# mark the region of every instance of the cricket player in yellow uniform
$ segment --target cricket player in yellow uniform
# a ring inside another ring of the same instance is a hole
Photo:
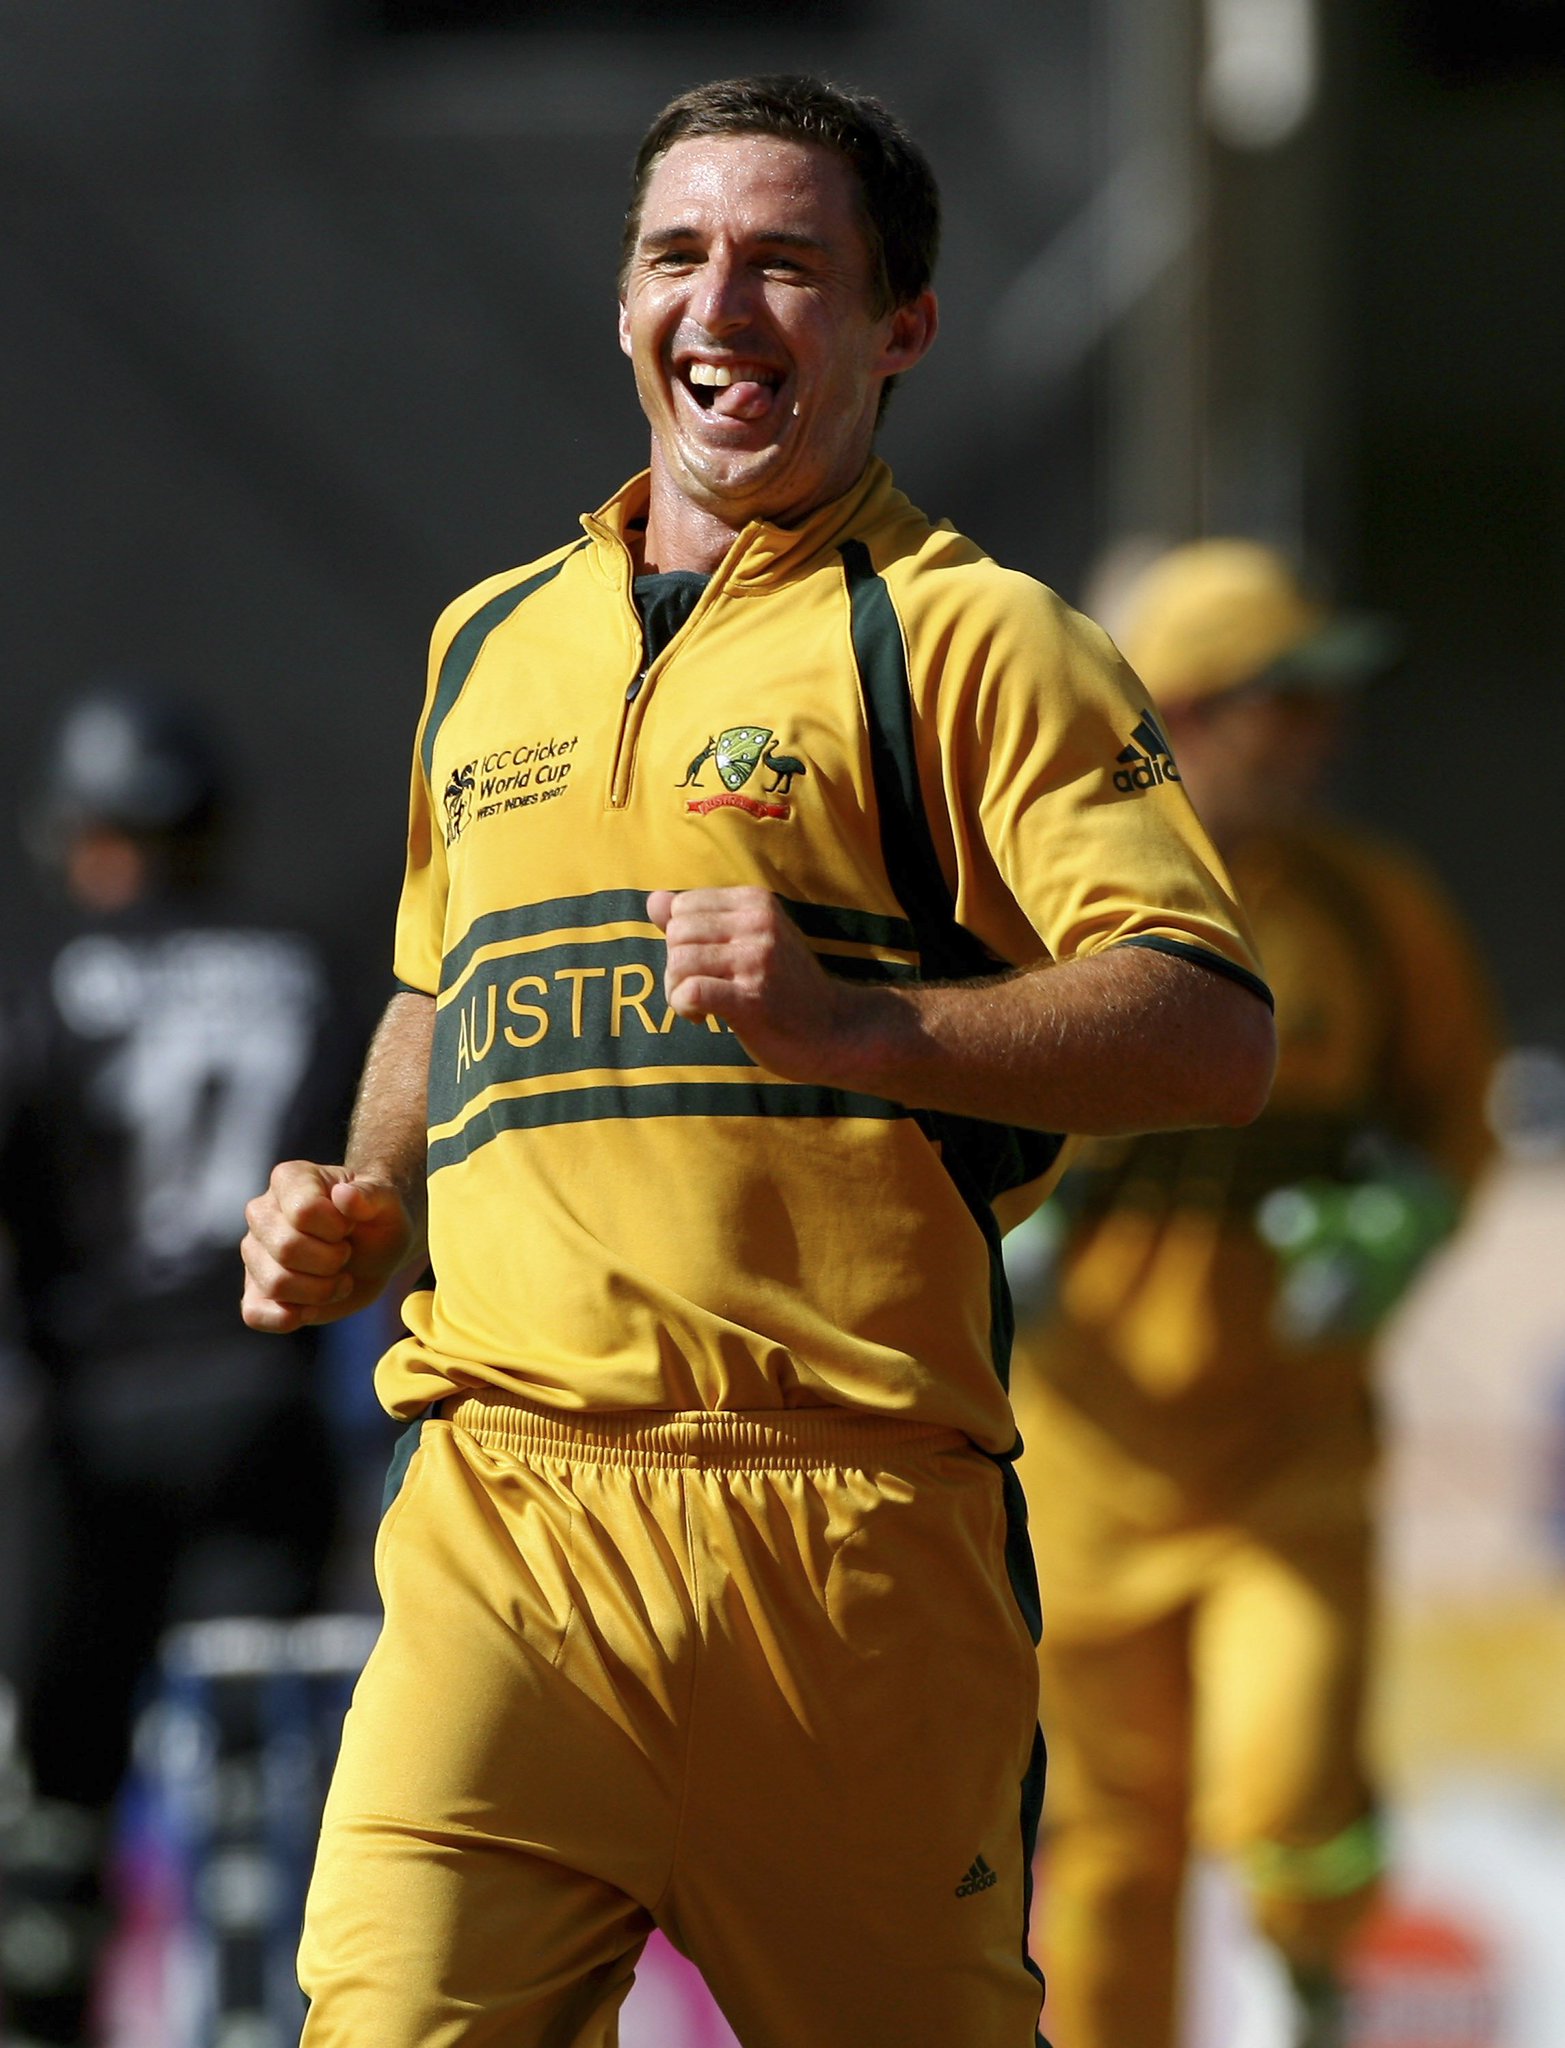
[[[287,1162],[248,1212],[246,1316],[265,1329],[349,1311],[427,1245],[431,1269],[377,1383],[409,1428],[377,1554],[387,1622],[347,1720],[301,1950],[309,2048],[608,2048],[640,1948],[655,1924],[697,1961],[746,2048],[1023,2048],[1037,2039],[1041,1988],[1023,1940],[1043,1758],[1036,1723],[1036,1599],[1015,1482],[998,1212],[1035,1204],[1060,1168],[1062,1134],[1250,1117],[1270,1078],[1270,1008],[1227,885],[1177,784],[1126,794],[1114,776],[1146,700],[1097,630],[909,505],[871,450],[884,389],[933,339],[936,194],[924,161],[879,103],[788,78],[703,87],[666,109],[642,146],[623,252],[621,334],[652,429],[652,463],[557,552],[472,590],[439,621],[416,745],[395,996],[371,1055],[344,1167]]]
[[[1156,724],[1229,865],[1276,996],[1280,1064],[1269,1107],[1250,1129],[1166,1134],[1089,1147],[1061,1204],[1069,1216],[1051,1312],[1021,1333],[1013,1381],[1047,1622],[1041,1656],[1054,1768],[1045,1942],[1059,2048],[1170,2048],[1176,2038],[1178,1913],[1191,1840],[1237,1857],[1260,1923],[1290,1964],[1300,2001],[1300,2041],[1321,2048],[1342,2038],[1334,1963],[1372,1893],[1381,1855],[1360,1737],[1371,1600],[1370,1497],[1376,1437],[1368,1372],[1373,1324],[1476,1172],[1486,1151],[1482,1098],[1496,1043],[1487,989],[1470,944],[1435,886],[1404,853],[1322,816],[1316,794],[1340,718],[1342,684],[1375,660],[1374,621],[1328,618],[1273,551],[1242,541],[1209,541],[1170,551],[1127,593],[1119,643],[1157,701]]]

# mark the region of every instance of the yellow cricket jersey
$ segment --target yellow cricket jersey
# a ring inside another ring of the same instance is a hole
[[[1304,1529],[1337,1514],[1358,1515],[1376,1444],[1367,1334],[1292,1338],[1276,1325],[1279,1261],[1256,1229],[1256,1208],[1269,1191],[1308,1179],[1349,1180],[1366,1133],[1410,1147],[1461,1187],[1471,1182],[1489,1153],[1484,1098],[1498,1043],[1491,992],[1470,940],[1430,878],[1405,853],[1353,828],[1327,821],[1258,833],[1232,852],[1231,867],[1276,996],[1278,1065],[1269,1106],[1247,1129],[1170,1133],[1088,1146],[1072,1174],[1076,1219],[1065,1244],[1054,1313],[1018,1338],[1017,1402],[1030,1451],[1022,1469],[1056,1627],[1078,1611],[1098,1623],[1133,1604],[1150,1611],[1186,1596],[1192,1559],[1139,1541],[1204,1528],[1219,1513],[1254,1523],[1261,1512]]]
[[[868,979],[949,978],[1135,943],[1186,953],[1264,992],[1231,890],[1182,793],[1142,691],[1102,635],[1049,592],[918,513],[875,461],[850,493],[790,529],[755,522],[740,532],[675,636],[646,667],[627,535],[647,512],[645,476],[584,522],[585,538],[465,595],[438,622],[413,772],[409,857],[395,952],[399,981],[439,999],[428,1095],[431,1288],[409,1298],[408,1335],[381,1361],[380,1398],[396,1414],[486,1383],[563,1409],[762,1410],[831,1404],[955,1427],[989,1450],[1007,1451],[1015,1435],[1004,1391],[1009,1331],[993,1203],[1022,1214],[1058,1174],[1063,1141],[781,1079],[756,1066],[731,1030],[675,1018],[662,997],[663,940],[645,914],[650,889],[753,884],[775,891],[830,970]]]

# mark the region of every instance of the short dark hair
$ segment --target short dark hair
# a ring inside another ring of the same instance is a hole
[[[819,145],[844,157],[856,174],[872,265],[872,294],[878,315],[911,302],[931,284],[941,232],[938,187],[927,159],[895,116],[879,100],[806,75],[775,74],[718,81],[697,87],[675,98],[655,119],[638,148],[622,237],[619,280],[622,291],[631,266],[648,182],[660,159],[679,141],[696,137],[756,133]]]

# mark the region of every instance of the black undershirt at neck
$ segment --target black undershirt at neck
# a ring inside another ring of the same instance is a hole
[[[672,570],[641,575],[633,579],[633,595],[642,624],[645,666],[649,666],[668,645],[691,615],[710,579],[707,574],[686,570]]]

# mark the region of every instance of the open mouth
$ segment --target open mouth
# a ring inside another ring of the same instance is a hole
[[[749,421],[762,419],[772,410],[785,377],[782,371],[760,363],[738,362],[720,364],[692,359],[681,367],[682,378],[693,400],[703,410],[731,420]]]

